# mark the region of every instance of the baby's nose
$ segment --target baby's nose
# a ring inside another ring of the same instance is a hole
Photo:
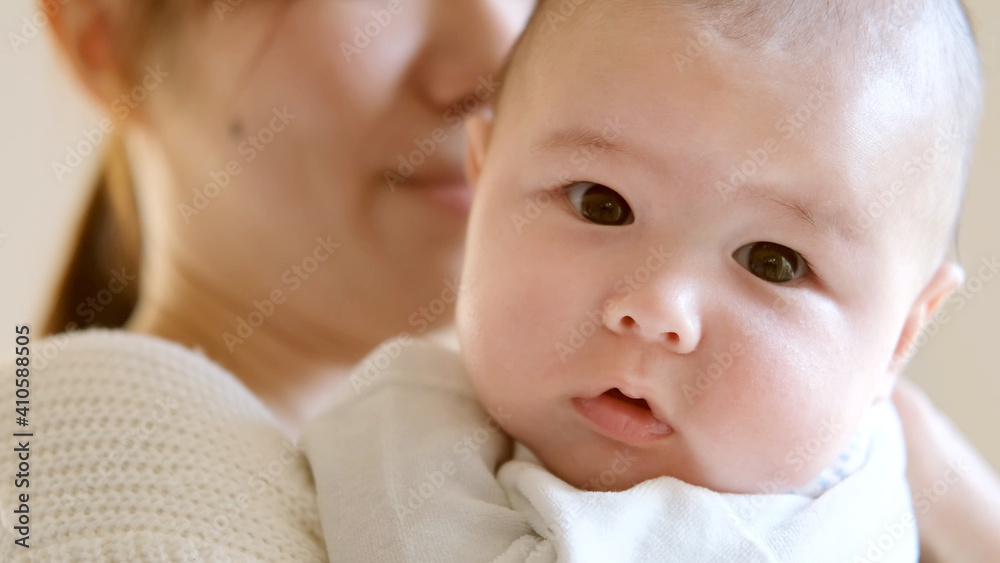
[[[647,291],[636,291],[617,297],[605,316],[605,325],[609,330],[623,336],[639,338],[646,342],[663,345],[674,353],[685,354],[693,352],[698,346],[701,336],[701,323],[692,297],[679,292],[652,288]]]

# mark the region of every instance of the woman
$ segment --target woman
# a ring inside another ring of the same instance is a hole
[[[40,343],[42,366],[31,379],[36,423],[46,428],[47,442],[38,441],[35,468],[50,475],[33,496],[32,554],[56,561],[84,551],[93,560],[174,560],[178,559],[323,560],[324,556],[307,465],[286,445],[320,409],[351,366],[381,340],[403,331],[416,335],[448,321],[469,196],[460,168],[462,117],[486,106],[497,86],[492,78],[532,7],[530,0],[280,1],[182,0],[171,2],[79,0],[52,10],[54,35],[78,77],[115,119],[121,118],[81,239],[47,328],[54,333],[78,326],[124,326],[126,331],[77,334]],[[917,461],[914,487],[934,483],[936,464],[958,438],[949,430],[937,444],[923,438],[945,427],[933,410],[904,387],[899,393]],[[960,532],[988,526],[986,508],[963,526],[951,519],[929,519],[925,537],[929,553],[963,554],[992,548],[985,539],[952,544]],[[936,507],[952,507],[996,486],[982,463],[983,477],[959,483]],[[20,504],[21,488],[0,489],[5,514]],[[92,307],[93,297],[110,288],[111,301]]]
[[[314,414],[342,371],[385,337],[411,327],[408,318],[454,282],[470,192],[463,179],[461,116],[488,101],[490,79],[531,7],[528,1],[464,2],[458,7],[435,2],[405,2],[392,12],[382,2],[330,0],[230,2],[86,2],[62,7],[53,21],[59,43],[85,85],[115,116],[124,96],[133,105],[124,127],[142,230],[142,274],[135,287],[139,295],[128,329],[202,348],[261,397],[290,433]],[[104,267],[80,260],[77,267],[96,269],[102,285],[113,268],[139,269],[129,262],[138,244],[135,219],[123,211],[127,245]],[[248,339],[238,336],[243,323],[277,289],[287,298]],[[100,289],[75,286],[67,283],[73,305]],[[150,72],[166,74],[153,90],[143,84]],[[113,321],[124,321],[130,302],[111,303],[122,310]],[[106,178],[112,196],[120,190],[111,173]],[[112,200],[109,207],[116,213],[130,205]]]

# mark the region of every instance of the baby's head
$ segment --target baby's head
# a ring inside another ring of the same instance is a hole
[[[819,1],[608,0],[583,2],[543,1],[511,59],[494,121],[471,122],[469,168],[476,187],[458,315],[460,341],[473,384],[483,404],[509,413],[503,429],[531,448],[552,472],[580,488],[618,490],[663,474],[719,491],[752,493],[789,490],[808,481],[842,451],[872,402],[886,400],[921,326],[963,278],[949,256],[982,94],[975,46],[960,4],[945,0],[867,0]]]

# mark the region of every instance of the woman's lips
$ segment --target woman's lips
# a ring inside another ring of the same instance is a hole
[[[464,215],[468,214],[471,208],[473,192],[467,183],[463,180],[451,178],[444,179],[412,177],[395,187],[397,191],[406,191],[424,198],[433,204]]]
[[[595,427],[599,433],[618,441],[631,445],[640,445],[669,436],[674,431],[670,426],[655,416],[645,400],[630,398],[616,388],[592,398],[579,398],[573,399],[574,408]]]

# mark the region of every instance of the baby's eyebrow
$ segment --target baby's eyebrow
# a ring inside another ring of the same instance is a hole
[[[812,207],[806,201],[789,194],[776,194],[757,185],[751,184],[745,184],[739,188],[732,194],[738,203],[760,208],[778,206],[797,219],[819,232],[826,234],[833,234],[845,241],[849,241],[853,239],[849,230],[844,227],[845,223],[837,217],[814,211]]]
[[[557,130],[540,141],[533,144],[531,148],[533,152],[549,148],[567,147],[590,148],[604,152],[625,153],[625,149],[614,142],[611,135],[604,135],[595,130],[582,128],[567,128]]]
[[[821,228],[814,214],[805,203],[799,200],[773,195],[758,189],[752,186],[747,186],[750,192],[749,196],[768,200],[784,208],[792,213],[796,217],[816,228]]]
[[[594,129],[587,127],[569,127],[556,130],[530,146],[530,151],[535,153],[550,149],[582,149],[615,157],[624,157],[644,167],[653,168],[654,159],[645,152],[621,144],[615,140],[621,135],[621,130],[614,127],[609,126],[602,130]]]

